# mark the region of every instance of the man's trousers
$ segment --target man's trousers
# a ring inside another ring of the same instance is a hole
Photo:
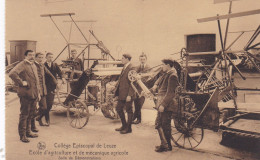
[[[132,100],[128,102],[127,102],[123,100],[118,100],[118,103],[116,107],[116,111],[119,113],[124,113],[124,109],[123,111],[124,107],[125,107],[127,114],[133,114],[132,103],[134,102]]]
[[[46,96],[41,96],[41,98],[39,102],[39,114],[37,114],[41,117],[40,118],[44,116],[47,110]]]
[[[145,97],[143,96],[141,97],[137,97],[134,101],[135,108],[134,115],[134,120],[136,117],[136,119],[141,121],[141,110],[143,105],[145,101]]]
[[[19,119],[18,130],[20,137],[26,135],[26,131],[28,133],[30,133],[31,127],[31,120],[35,113],[36,109],[36,107],[37,99],[31,99],[28,97],[19,97],[20,99],[20,105],[21,103],[20,111],[20,115]]]
[[[54,100],[55,94],[52,92],[48,92],[46,96],[47,111],[48,113],[52,108],[52,107]]]
[[[116,107],[116,110],[121,120],[122,126],[124,129],[125,127],[128,128],[130,130],[131,130],[131,126],[132,122],[133,114],[132,106],[133,100],[132,100],[128,102],[127,102],[123,100],[118,100],[118,103]],[[126,107],[126,111],[128,116],[127,122],[125,118],[124,107]]]
[[[158,112],[157,115],[155,122],[155,129],[159,130],[159,128],[162,128],[164,136],[165,136],[168,146],[171,147],[171,121],[173,112],[169,111],[165,111],[163,112]],[[164,142],[163,142],[161,143],[166,143]],[[162,142],[162,139],[161,140]]]

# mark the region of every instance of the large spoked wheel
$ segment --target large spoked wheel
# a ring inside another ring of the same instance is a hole
[[[175,118],[174,120],[173,118],[174,126],[172,126],[172,139],[175,144],[179,147],[187,149],[193,149],[199,145],[202,141],[204,135],[204,131],[202,127],[198,126],[194,125],[196,126],[190,127],[190,126],[192,122],[193,121],[185,118]]]
[[[77,100],[70,103],[67,109],[67,117],[71,126],[74,128],[82,129],[86,124],[87,126],[88,121],[90,116],[88,108],[85,103],[79,100]]]

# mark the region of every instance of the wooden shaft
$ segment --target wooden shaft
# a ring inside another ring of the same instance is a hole
[[[144,84],[141,80],[138,80],[136,81],[138,84],[142,89],[145,93],[149,94],[150,92],[150,91]]]
[[[70,14],[70,17],[73,22],[80,32],[83,37],[88,44],[89,42],[81,30],[78,26],[76,22],[74,20]]]
[[[246,32],[242,32],[230,45],[225,49],[228,50],[229,50],[236,41]]]
[[[56,58],[52,61],[55,62],[57,59],[63,52],[69,45],[66,45]]]
[[[120,61],[98,61],[98,64],[102,65],[103,64],[122,64],[122,62]]]
[[[224,41],[224,50],[226,50],[226,46],[228,31],[230,18],[228,18],[227,21],[225,34]],[[233,1],[230,1],[229,12],[228,14],[231,14],[232,2]]]
[[[250,39],[244,48],[245,51],[246,49],[246,52],[253,41],[254,41],[259,34],[260,32],[260,24],[254,33],[251,37]]]
[[[260,14],[260,9],[258,9],[249,11],[235,13],[224,15],[218,15],[213,17],[209,17],[205,18],[197,19],[198,23],[206,22],[211,21],[219,20],[223,19],[234,18],[238,17],[247,16],[255,14]]]
[[[57,16],[66,16],[75,15],[75,13],[59,13],[57,14],[44,14],[39,16],[44,17]]]

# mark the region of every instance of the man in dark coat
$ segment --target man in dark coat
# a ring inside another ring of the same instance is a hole
[[[20,99],[20,103],[21,105],[20,110],[20,114],[18,128],[19,133],[21,142],[29,143],[29,139],[26,137],[34,138],[39,136],[36,134],[32,134],[31,131],[31,120],[35,112],[37,100],[39,97],[39,81],[37,72],[37,68],[34,63],[35,52],[31,50],[27,50],[25,53],[25,59],[14,67],[9,74],[10,78],[18,85],[18,88],[17,93]]]
[[[74,69],[79,71],[83,71],[84,69],[83,63],[81,59],[79,58],[77,58],[77,50],[73,49],[71,51],[71,56],[68,60],[74,61],[75,63]],[[73,79],[78,79],[80,76],[80,74],[76,73],[73,74]]]
[[[157,88],[158,96],[156,107],[158,110],[157,117],[155,123],[155,127],[158,131],[160,138],[161,142],[161,146],[156,146],[155,151],[158,152],[168,151],[172,150],[171,139],[171,118],[173,114],[177,112],[177,101],[175,98],[175,90],[178,85],[179,85],[178,78],[176,70],[172,68],[174,63],[171,59],[164,59],[163,61],[162,59],[163,65],[163,70],[164,74],[157,80],[152,88],[154,92]]]
[[[45,115],[45,119],[48,127],[50,124],[50,118],[49,113],[52,107],[54,99],[55,94],[54,93],[54,92],[56,88],[56,84],[54,82],[53,84],[52,76],[48,75],[46,75],[45,78],[47,91],[46,100],[47,106],[47,110]],[[44,64],[46,68],[50,71],[56,80],[57,80],[57,75],[62,79],[62,83],[65,84],[66,82],[65,76],[57,64],[58,63],[53,62],[53,54],[49,52],[46,55],[46,62]]]
[[[73,70],[74,69],[76,71],[82,71],[84,70],[84,66],[82,60],[79,58],[77,58],[77,50],[73,49],[71,51],[71,56],[68,60],[72,62],[74,62]],[[69,80],[73,80],[70,83],[70,89],[68,90],[72,90],[76,88],[74,87],[77,87],[77,85],[75,81],[76,80],[79,78],[80,78],[81,74],[79,73],[73,72],[68,74]]]
[[[41,97],[39,103],[39,110],[38,117],[36,119],[39,123],[40,126],[45,126],[47,125],[42,122],[42,118],[47,112],[47,105],[46,101],[47,89],[46,84],[49,83],[51,83],[55,85],[55,86],[57,85],[57,81],[50,71],[46,68],[44,64],[43,65],[44,54],[40,53],[36,53],[36,59],[35,63],[37,67],[38,74],[40,85],[40,93]],[[49,82],[46,82],[45,79],[46,76],[50,77],[50,78]]]
[[[133,68],[131,62],[130,64],[131,59],[131,55],[127,54],[123,54],[122,59],[123,60],[121,60],[124,65],[117,84],[115,89],[115,96],[118,97],[118,102],[116,108],[118,114],[121,120],[122,126],[119,128],[115,129],[116,131],[120,131],[121,134],[125,134],[133,132],[131,127],[133,115],[132,105],[133,101],[134,91],[132,87],[129,78],[128,80],[128,75],[129,71]],[[125,105],[126,109],[126,113],[127,111],[128,119],[126,123],[126,121],[124,111],[123,109]]]
[[[136,99],[135,97],[134,102],[135,109],[133,119],[133,124],[137,124],[141,123],[141,110],[143,105],[145,101],[145,97],[144,96],[140,96],[136,95]],[[147,73],[149,71],[150,67],[147,63],[146,65],[147,58],[146,54],[142,53],[139,57],[140,65],[139,64],[136,68],[137,73],[143,74],[141,73]],[[145,79],[140,79],[144,82],[147,80]],[[135,120],[136,118],[136,122]]]

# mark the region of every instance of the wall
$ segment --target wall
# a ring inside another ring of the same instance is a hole
[[[149,63],[154,65],[160,63],[160,59],[171,56],[170,54],[180,51],[181,48],[185,46],[184,39],[184,35],[198,33],[218,33],[217,21],[202,23],[197,23],[197,19],[211,16],[227,14],[229,3],[213,4],[213,0],[133,0],[129,1],[115,0],[59,0],[62,2],[55,2],[56,0],[6,0],[6,51],[10,50],[9,40],[37,40],[37,50],[42,52],[51,51],[57,55],[65,45],[64,40],[49,18],[40,17],[41,14],[75,12],[74,20],[97,20],[97,22],[92,24],[88,23],[80,23],[79,25],[85,34],[89,37],[88,29],[92,28],[100,40],[102,40],[107,47],[116,58],[121,58],[121,54],[126,52],[130,53],[134,56],[133,60],[137,62],[139,54],[143,51],[149,55]],[[254,15],[250,16],[230,19],[230,31],[250,30],[256,29],[259,24],[260,15]],[[259,0],[233,1],[232,12],[238,12],[259,9],[260,4]],[[68,17],[53,17],[57,23],[68,38],[70,26],[70,23],[62,21],[71,19]],[[242,49],[249,37],[253,33],[248,33],[231,49]],[[71,41],[85,42],[84,40],[76,30],[75,26],[73,26]],[[239,34],[229,34],[228,41],[232,41]],[[219,38],[217,35],[217,50],[220,50]],[[223,33],[226,21],[221,20]],[[178,60],[178,55],[173,57]]]

